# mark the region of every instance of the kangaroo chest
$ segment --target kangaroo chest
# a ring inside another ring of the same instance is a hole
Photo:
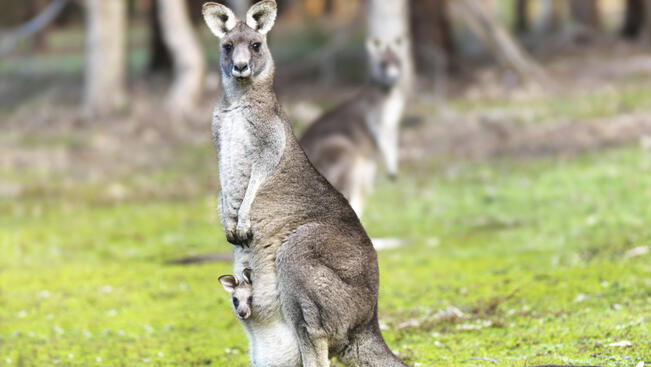
[[[220,149],[219,154],[219,172],[222,191],[232,199],[241,201],[246,190],[247,184],[250,179],[252,160],[250,156],[255,144],[254,137],[251,131],[252,125],[244,114],[243,108],[235,108],[221,112],[220,117],[220,125],[218,133],[219,145]]]
[[[397,135],[398,127],[404,106],[404,101],[399,90],[396,87],[391,93],[379,101],[371,104],[368,109],[365,121],[370,131],[377,141],[390,139]]]

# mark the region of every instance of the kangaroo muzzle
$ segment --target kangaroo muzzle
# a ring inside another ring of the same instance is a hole
[[[247,78],[251,76],[251,71],[250,62],[251,56],[250,52],[247,47],[236,47],[234,51],[233,58],[233,63],[232,76],[239,78]]]

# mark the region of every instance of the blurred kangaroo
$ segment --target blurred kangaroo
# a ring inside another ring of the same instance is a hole
[[[370,71],[370,80],[355,97],[327,113],[311,124],[301,136],[300,143],[310,160],[321,174],[348,199],[355,212],[361,217],[365,198],[371,192],[375,176],[377,161],[383,161],[390,178],[396,178],[398,167],[398,148],[399,124],[402,114],[406,97],[398,84],[402,75],[403,68],[398,54],[406,51],[401,37],[388,44],[370,37],[366,42]]]
[[[211,31],[220,39],[221,49],[220,61],[224,93],[213,114],[212,130],[214,142],[219,154],[219,173],[221,184],[219,207],[227,239],[235,245],[236,267],[251,269],[256,279],[252,307],[264,311],[280,307],[283,318],[291,327],[297,339],[302,365],[308,367],[329,365],[329,354],[336,355],[348,366],[405,366],[387,347],[380,332],[377,318],[378,270],[376,253],[362,225],[345,198],[328,183],[312,166],[299,144],[273,90],[274,63],[265,36],[273,26],[276,15],[276,3],[272,0],[262,0],[248,9],[245,22],[239,21],[228,7],[215,3],[206,3],[203,7],[204,18]],[[275,281],[258,282],[258,274]]]

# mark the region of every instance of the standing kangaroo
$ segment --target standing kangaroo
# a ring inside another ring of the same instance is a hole
[[[220,60],[224,93],[214,111],[212,127],[214,142],[219,153],[219,171],[222,190],[219,199],[220,213],[228,241],[235,244],[236,267],[252,269],[254,287],[251,306],[257,310],[280,308],[282,316],[295,333],[303,367],[329,366],[329,352],[349,366],[405,366],[386,346],[379,329],[377,315],[378,269],[376,253],[364,229],[345,198],[330,185],[311,165],[297,140],[273,90],[274,65],[266,40],[266,35],[272,27],[276,16],[276,3],[272,0],[262,0],[248,10],[245,22],[239,21],[228,7],[214,3],[204,3],[203,14],[207,25],[220,40],[222,50]]]
[[[310,160],[321,174],[348,199],[355,212],[361,217],[365,198],[371,192],[375,176],[377,162],[383,160],[390,177],[396,177],[398,164],[398,129],[404,106],[405,96],[398,84],[402,75],[402,66],[398,53],[406,52],[403,39],[399,38],[388,44],[376,39],[367,39],[366,44],[370,70],[370,82],[365,85],[358,95],[313,122],[301,136],[300,143]]]

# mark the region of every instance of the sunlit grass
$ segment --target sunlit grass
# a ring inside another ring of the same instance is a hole
[[[526,124],[531,123],[538,124],[560,121],[577,121],[582,122],[629,113],[651,110],[651,88],[648,83],[629,82],[618,88],[601,88],[591,91],[587,91],[570,95],[563,94],[522,100],[508,99],[494,99],[486,98],[474,100],[466,99],[452,100],[449,107],[458,113],[476,112],[480,111],[484,114],[494,112]]]
[[[409,238],[410,246],[381,252],[380,316],[389,345],[407,360],[426,366],[491,365],[483,357],[505,366],[550,363],[600,364],[606,366],[633,366],[651,354],[648,338],[651,281],[648,255],[630,257],[631,249],[651,243],[651,153],[635,147],[561,160],[500,161],[488,164],[462,164],[452,167],[436,167],[428,172],[406,168],[397,184],[381,181],[369,204],[363,221],[371,236]],[[109,365],[246,366],[247,340],[215,278],[230,271],[230,263],[184,266],[166,265],[167,260],[187,255],[230,251],[219,226],[213,193],[172,198],[165,196],[117,201],[93,200],[94,188],[55,198],[34,193],[23,199],[3,199],[0,209],[0,365],[37,366],[61,365],[68,366]],[[169,177],[188,174],[188,168],[170,167]],[[454,306],[463,314],[459,317],[440,312]],[[608,344],[629,340],[631,347],[615,347]]]

